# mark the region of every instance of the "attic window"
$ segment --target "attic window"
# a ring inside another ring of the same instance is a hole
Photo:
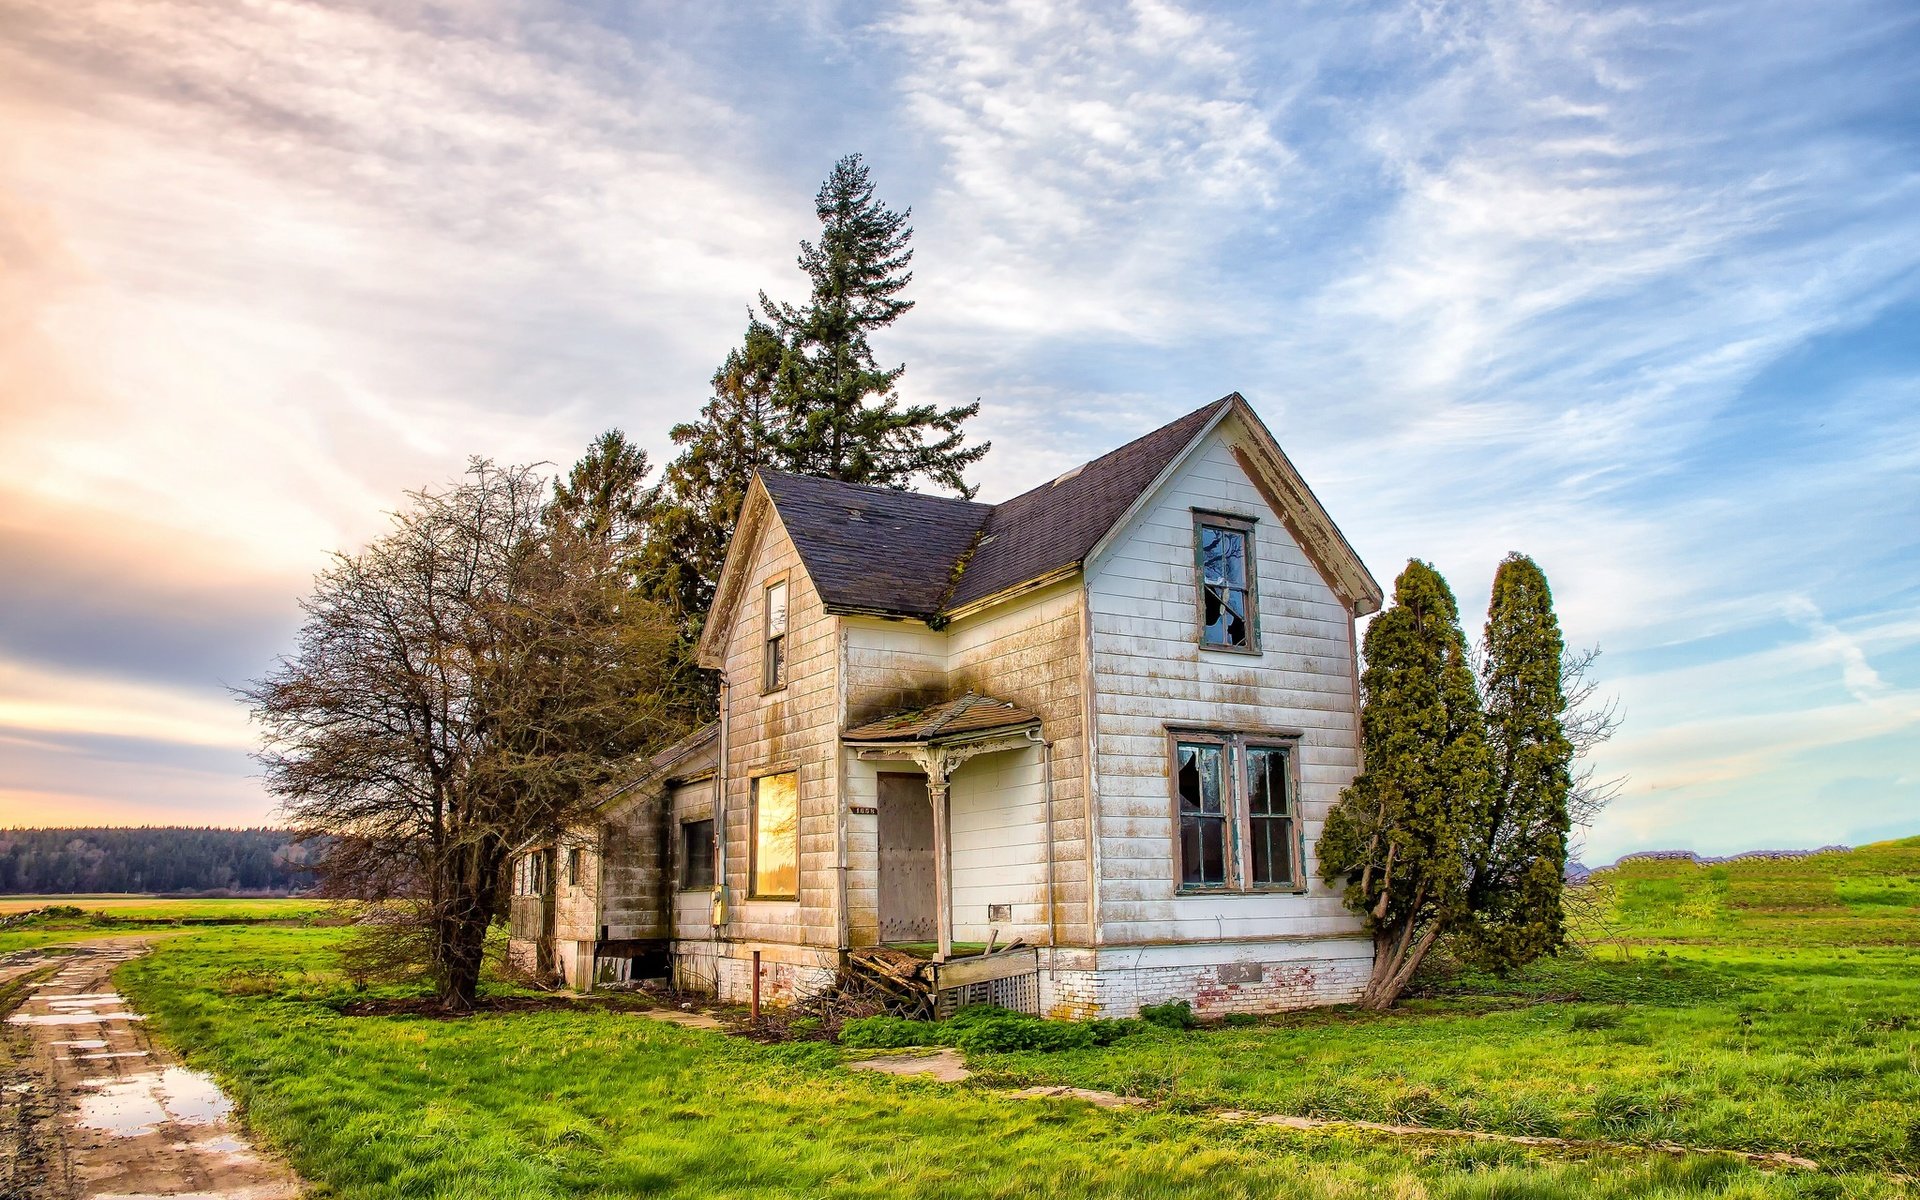
[[[1258,652],[1254,539],[1253,523],[1246,519],[1195,512],[1195,525],[1198,620],[1202,645],[1212,648]]]
[[[1086,465],[1083,463],[1068,470],[1053,480],[1050,486],[1056,486],[1071,481],[1083,471]]]
[[[766,584],[765,592],[765,627],[763,651],[763,690],[771,693],[787,686],[788,672],[786,639],[788,620],[788,585],[785,577]]]

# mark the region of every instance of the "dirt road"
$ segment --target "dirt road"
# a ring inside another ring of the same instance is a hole
[[[148,950],[146,939],[128,938],[89,942],[0,964],[0,982],[59,963],[51,975],[37,982],[7,1020],[16,1068],[5,1085],[8,1133],[19,1133],[16,1167],[24,1195],[84,1198],[192,1197],[198,1200],[284,1200],[302,1195],[300,1181],[286,1166],[253,1150],[239,1130],[229,1101],[210,1077],[184,1067],[146,1034],[143,1016],[131,1010],[111,984],[114,968]]]

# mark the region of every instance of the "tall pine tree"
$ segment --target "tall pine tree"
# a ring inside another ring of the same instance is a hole
[[[1391,1006],[1435,942],[1468,914],[1469,850],[1493,798],[1494,770],[1474,675],[1459,624],[1457,603],[1442,577],[1430,565],[1414,559],[1397,579],[1393,606],[1373,620],[1366,633],[1361,733],[1364,767],[1330,813],[1318,845],[1321,875],[1328,883],[1344,882],[1346,906],[1366,917],[1376,947],[1372,973],[1360,1004],[1375,1009]]]
[[[1565,649],[1546,576],[1532,559],[1514,552],[1502,562],[1495,576],[1484,637],[1480,678],[1494,771],[1493,798],[1471,852],[1468,904],[1472,917],[1461,930],[1460,950],[1478,962],[1496,968],[1521,964],[1559,947],[1565,935],[1562,895],[1570,827],[1568,804],[1575,748],[1565,727],[1568,705],[1563,676]]]
[[[731,351],[712,378],[712,394],[696,421],[674,425],[670,434],[681,450],[665,471],[653,511],[644,573],[650,595],[673,606],[691,632],[697,632],[712,601],[714,587],[753,473],[761,467],[786,468],[789,464],[786,446],[787,419],[778,396],[780,374],[791,366],[779,337],[768,325],[750,318],[743,345]]]
[[[586,453],[554,487],[553,519],[570,524],[578,533],[615,545],[635,544],[646,529],[655,493],[645,482],[651,467],[645,450],[630,443],[620,429],[614,428],[600,434],[589,447]]]
[[[899,297],[911,280],[910,210],[892,211],[879,200],[860,155],[839,159],[816,195],[816,214],[823,227],[818,243],[803,240],[798,263],[811,282],[810,301],[799,307],[760,298],[764,312],[785,345],[788,359],[780,379],[780,402],[788,420],[787,457],[791,470],[851,482],[902,488],[921,475],[968,498],[975,493],[962,474],[988,451],[988,444],[965,445],[964,422],[978,414],[978,402],[943,409],[934,405],[903,405],[895,388],[906,367],[880,368],[869,343],[870,334],[891,325],[914,304]]]
[[[644,573],[650,595],[672,604],[692,631],[703,621],[752,476],[761,467],[901,489],[922,477],[969,497],[975,492],[962,475],[990,449],[987,443],[966,446],[963,424],[978,411],[978,402],[960,406],[904,405],[894,388],[905,367],[879,368],[869,341],[870,333],[889,326],[913,305],[900,295],[911,280],[908,213],[891,211],[878,199],[861,156],[851,154],[837,162],[815,199],[822,232],[818,242],[802,241],[799,264],[811,282],[811,296],[803,307],[776,303],[761,293],[763,319],[750,318],[745,338],[714,374],[710,399],[697,419],[671,431],[680,451],[665,472],[652,511]]]

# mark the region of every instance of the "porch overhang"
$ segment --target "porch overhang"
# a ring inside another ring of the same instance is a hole
[[[952,771],[975,756],[1034,747],[1041,721],[1038,715],[1014,704],[969,691],[955,700],[894,714],[844,732],[842,742],[862,760],[912,762],[927,776],[929,799],[933,808],[934,856],[936,877],[936,962],[946,963],[952,952],[952,872],[950,830],[949,781]]]

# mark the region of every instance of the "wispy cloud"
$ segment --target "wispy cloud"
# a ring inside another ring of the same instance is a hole
[[[1571,639],[1601,645],[1630,722],[1601,765],[1631,778],[1596,854],[1737,826],[1762,839],[1810,829],[1788,798],[1827,788],[1835,828],[1884,828],[1911,799],[1920,593],[1920,355],[1898,349],[1920,316],[1920,155],[1908,109],[1920,79],[1920,16],[1893,0],[1727,7],[1490,0],[1227,10],[1194,2],[814,5],[789,10],[605,9],[553,0],[429,3],[0,0],[0,546],[19,569],[0,582],[0,697],[17,740],[0,743],[0,819],[85,787],[129,802],[127,758],[240,738],[220,685],[283,642],[321,552],[362,542],[405,488],[449,476],[467,453],[562,461],[609,423],[664,451],[666,426],[689,414],[756,290],[789,295],[812,184],[838,153],[867,149],[888,202],[915,207],[918,307],[879,347],[909,362],[910,399],[983,400],[986,494],[1002,496],[1232,388],[1252,398],[1380,575],[1414,554],[1438,561],[1474,613],[1501,553],[1524,548],[1548,568]],[[236,804],[238,768],[171,763],[173,795],[201,784]],[[108,753],[94,739],[125,719],[152,737]]]

